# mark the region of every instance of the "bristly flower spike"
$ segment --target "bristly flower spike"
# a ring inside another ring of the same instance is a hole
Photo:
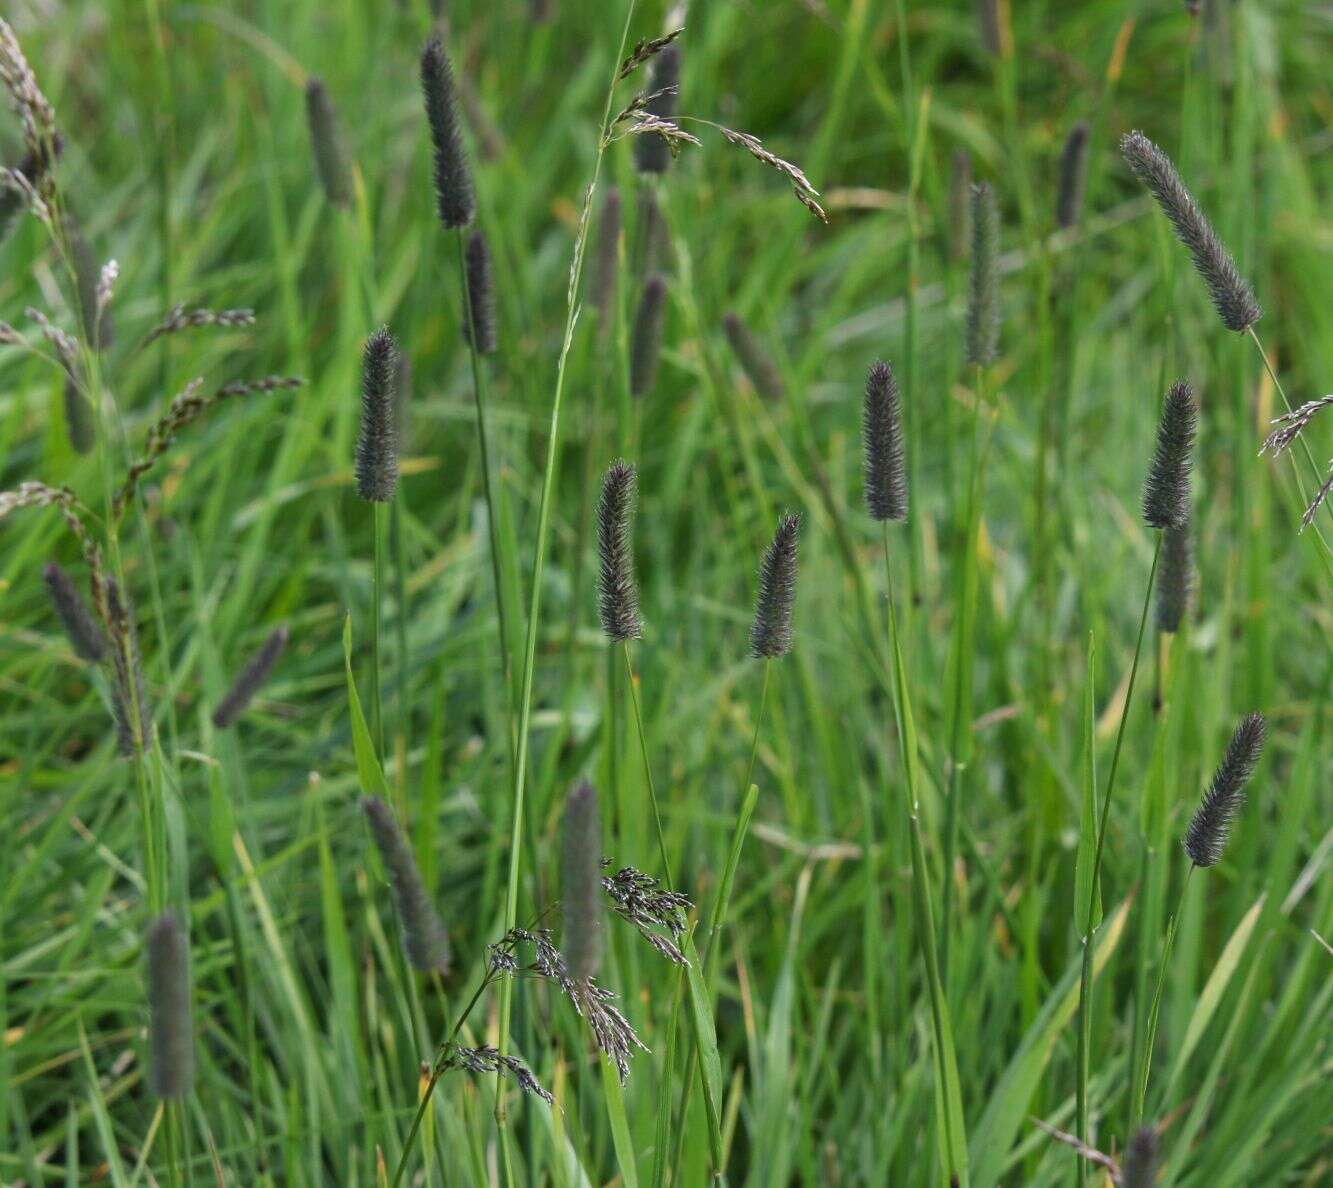
[[[421,78],[427,118],[434,147],[434,176],[439,217],[445,229],[456,229],[470,222],[476,208],[470,169],[465,151],[458,104],[451,65],[440,41],[432,38],[424,48],[421,60]]]
[[[344,208],[351,207],[354,194],[353,167],[339,120],[328,91],[320,78],[312,76],[306,86],[307,118],[317,173],[326,197],[332,205]]]
[[[787,513],[782,516],[761,564],[756,611],[750,634],[751,653],[755,658],[777,659],[786,655],[792,647],[792,622],[796,590],[798,541],[801,521],[799,515]]]
[[[973,185],[971,207],[973,240],[969,297],[966,321],[967,363],[984,367],[994,361],[998,350],[999,328],[999,306],[997,264],[999,235],[999,214],[994,192],[987,183]]]
[[[899,390],[890,365],[881,361],[871,367],[867,379],[863,412],[865,499],[870,515],[877,520],[903,521],[908,514],[908,489],[905,469],[904,440],[900,416]]]
[[[635,467],[621,459],[611,464],[604,477],[597,509],[597,528],[599,559],[599,617],[604,632],[614,642],[625,642],[642,637],[642,625],[633,561],[632,528],[637,475]]]
[[[463,324],[463,339],[470,344],[474,342],[477,353],[485,355],[494,353],[497,347],[497,336],[492,263],[488,244],[481,232],[474,230],[468,238],[465,254],[466,293],[468,305]]]
[[[1266,723],[1262,714],[1252,713],[1245,718],[1236,729],[1227,747],[1225,754],[1188,826],[1182,845],[1194,866],[1211,867],[1220,860],[1227,844],[1233,822],[1244,802],[1244,789],[1260,759],[1266,735]]]
[[[785,387],[781,373],[773,359],[764,349],[756,335],[736,312],[728,310],[723,319],[723,327],[730,346],[747,377],[760,395],[769,400],[782,399]]]
[[[1060,160],[1056,213],[1057,225],[1061,228],[1072,228],[1079,223],[1082,211],[1086,174],[1090,130],[1087,121],[1080,121],[1071,128],[1063,147]]]
[[[1154,454],[1145,483],[1143,497],[1143,514],[1148,525],[1159,529],[1183,527],[1189,520],[1192,461],[1197,415],[1191,387],[1186,381],[1177,381],[1167,394],[1158,427]]]
[[[1186,524],[1166,528],[1164,532],[1159,576],[1157,581],[1156,622],[1158,630],[1166,634],[1176,633],[1190,610],[1194,588],[1194,565],[1191,521],[1187,519]]]
[[[1166,153],[1139,131],[1132,131],[1121,139],[1121,151],[1134,174],[1148,190],[1171,222],[1177,236],[1191,253],[1195,268],[1207,286],[1212,301],[1225,327],[1242,333],[1260,319],[1262,311],[1249,284],[1243,277],[1211,224],[1181,179]]]
[[[662,48],[653,61],[647,92],[651,96],[644,109],[651,115],[670,121],[676,114],[681,61],[679,45],[673,42]],[[669,167],[672,157],[669,143],[659,135],[647,135],[636,138],[634,157],[635,167],[639,172],[649,174],[664,174]]]
[[[653,273],[645,281],[636,313],[631,342],[630,390],[632,395],[641,396],[652,390],[655,383],[662,340],[667,284],[661,273]]]
[[[213,712],[212,719],[214,726],[219,729],[226,729],[244,712],[259,689],[263,685],[287,645],[290,630],[284,625],[271,632],[260,649],[237,677],[233,685]]]
[[[1153,1126],[1144,1126],[1133,1136],[1128,1145],[1121,1170],[1119,1188],[1153,1188],[1157,1181],[1156,1168],[1158,1153],[1158,1138]]]
[[[74,651],[80,658],[90,663],[97,663],[107,656],[109,646],[105,636],[88,607],[79,594],[70,576],[60,565],[53,561],[44,566],[43,575],[53,606]]]
[[[355,460],[357,490],[361,498],[373,502],[389,502],[393,497],[398,482],[397,417],[394,390],[397,373],[397,344],[386,326],[369,336],[364,353],[361,397],[362,415]]]
[[[188,936],[175,915],[168,911],[155,919],[147,931],[147,995],[149,1007],[149,1083],[154,1094],[161,1099],[179,1099],[190,1092],[194,1077],[194,1066]]]
[[[604,929],[601,876],[602,858],[602,825],[597,794],[589,782],[583,779],[570,791],[563,819],[561,892],[564,921],[564,953],[570,976],[579,982],[597,976],[601,959]]]
[[[403,835],[390,807],[379,797],[365,797],[361,803],[373,838],[384,864],[403,934],[405,949],[412,967],[422,972],[446,972],[449,964],[449,949],[447,935],[423,884],[412,849]]]

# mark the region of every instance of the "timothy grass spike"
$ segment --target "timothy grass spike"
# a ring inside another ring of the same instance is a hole
[[[1071,128],[1061,152],[1056,209],[1056,222],[1060,228],[1072,228],[1080,222],[1082,211],[1086,176],[1090,129],[1087,121],[1080,121]]]
[[[770,400],[777,400],[783,396],[785,388],[781,373],[773,359],[765,350],[749,326],[733,311],[728,311],[723,318],[724,332],[735,356],[757,393]]]
[[[776,659],[785,656],[791,649],[793,638],[792,622],[796,590],[799,533],[802,520],[798,514],[787,513],[782,516],[761,564],[756,611],[750,634],[751,653],[755,658]]]
[[[981,367],[989,365],[997,356],[999,335],[999,306],[997,261],[999,237],[999,214],[994,192],[985,182],[974,185],[971,192],[972,254],[969,297],[966,320],[967,363]]]
[[[641,396],[651,391],[656,381],[664,325],[667,285],[665,277],[659,273],[653,273],[645,281],[636,313],[631,340],[630,363],[630,390],[633,395]]]
[[[642,634],[637,585],[634,572],[632,541],[632,528],[637,476],[635,466],[618,459],[606,471],[597,508],[597,528],[599,559],[599,615],[603,631],[614,642],[624,642],[640,638]]]
[[[870,515],[877,520],[903,521],[907,516],[909,499],[905,463],[904,437],[901,424],[898,386],[891,367],[882,361],[871,366],[866,383],[863,417],[865,499]]]
[[[402,931],[406,953],[412,966],[420,972],[446,972],[449,965],[449,949],[446,931],[422,882],[415,857],[389,806],[379,797],[365,797],[361,803],[373,839],[383,860]]]
[[[596,792],[588,780],[581,780],[569,794],[563,818],[561,895],[564,921],[563,950],[571,977],[579,982],[598,975],[601,960],[604,928],[601,873],[602,835],[601,816]]]
[[[464,341],[474,345],[478,353],[484,355],[494,353],[497,348],[497,335],[492,260],[487,242],[480,230],[474,230],[468,237],[465,252],[466,292],[468,315],[464,317],[462,330]]]
[[[1244,788],[1259,762],[1266,735],[1266,721],[1261,713],[1252,713],[1245,718],[1235,730],[1222,760],[1188,826],[1183,844],[1192,864],[1201,867],[1211,867],[1220,860],[1227,844],[1233,822],[1244,802]]]
[[[1155,528],[1183,527],[1189,521],[1192,459],[1197,420],[1196,408],[1190,384],[1184,380],[1176,382],[1168,392],[1159,422],[1154,455],[1145,481],[1143,497],[1143,516],[1148,525]]]
[[[1192,530],[1192,523],[1188,518],[1185,524],[1166,528],[1164,532],[1160,576],[1156,592],[1156,624],[1159,631],[1168,634],[1177,632],[1191,608],[1195,581]]]
[[[194,1061],[188,935],[174,913],[166,912],[154,920],[147,931],[147,996],[149,1008],[149,1084],[154,1094],[160,1099],[178,1099],[189,1093],[194,1082]]]
[[[71,645],[78,656],[91,663],[97,663],[106,657],[109,647],[106,637],[86,604],[80,596],[69,574],[57,563],[53,561],[44,566],[43,575],[53,606]]]
[[[1158,1153],[1158,1139],[1155,1129],[1149,1125],[1138,1130],[1131,1139],[1126,1150],[1119,1180],[1120,1188],[1152,1188],[1157,1182],[1156,1168]]]
[[[321,185],[330,204],[343,208],[350,208],[354,197],[354,170],[342,128],[331,98],[322,80],[312,75],[306,86],[307,119],[316,168]]]
[[[475,199],[470,168],[466,153],[452,68],[441,42],[432,38],[423,49],[420,71],[427,118],[434,148],[434,177],[439,218],[446,229],[455,229],[470,223],[475,211]]]
[[[289,638],[289,629],[284,625],[271,632],[262,646],[237,677],[234,683],[213,712],[212,719],[214,726],[220,729],[228,728],[246,709],[259,689],[266,681],[272,669],[284,651]]]
[[[372,502],[389,502],[393,497],[398,481],[398,463],[394,388],[397,372],[397,344],[387,327],[381,327],[368,340],[364,352],[361,397],[362,415],[355,459],[357,490],[362,499]]]

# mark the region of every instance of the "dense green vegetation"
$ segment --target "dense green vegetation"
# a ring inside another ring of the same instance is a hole
[[[55,115],[61,160],[39,187],[51,226],[10,199],[0,248],[0,493],[68,486],[87,549],[44,493],[0,516],[0,1184],[1102,1184],[1145,1122],[1155,1128],[1158,1184],[1318,1184],[1330,1175],[1329,1025],[1333,1005],[1333,515],[1300,519],[1328,472],[1333,408],[1281,455],[1260,457],[1271,419],[1333,387],[1333,9],[1286,0],[998,5],[870,0],[11,0],[4,12]],[[583,969],[593,888],[561,819],[585,778],[597,790],[608,876],[629,865],[689,897],[688,931],[647,924],[656,947],[609,910],[598,977],[647,1048],[622,1085],[549,965],[511,927],[548,929]],[[462,333],[465,232],[442,228],[422,98],[421,48],[438,34],[453,66],[495,299],[496,350],[474,356]],[[1190,380],[1199,410],[1189,531],[1197,573],[1178,632],[1144,599],[1170,551],[1140,505],[1165,392]],[[1167,151],[1265,312],[1248,336],[1220,322],[1184,248],[1116,150],[1130,128]],[[111,711],[129,681],[80,655],[55,614],[43,568],[53,559],[87,599],[93,547],[121,593],[103,596],[111,651],[132,667],[131,622],[142,654],[146,746]],[[598,620],[599,482],[616,457],[637,467],[632,536],[643,639],[609,645]],[[398,471],[390,502],[369,504],[354,467],[367,339],[386,324],[401,350]],[[870,367],[891,362],[901,394],[910,513],[882,529],[865,509],[861,401]],[[1195,870],[1179,843],[1234,729],[1257,710],[1269,737],[1220,862]],[[968,360],[971,241],[954,175],[962,153],[999,203],[998,352]],[[750,655],[760,562],[784,511],[802,516],[791,653]],[[679,50],[678,128],[699,140],[642,174],[648,135],[613,119]],[[249,707],[220,727],[212,715],[235,677],[280,627],[287,645]],[[205,400],[114,510],[152,428],[199,376]],[[156,1002],[175,998],[177,920],[191,952],[188,1030],[152,1024],[146,936],[163,963],[151,968]],[[1057,221],[1065,139],[1087,121],[1082,203]],[[663,302],[656,369],[635,359],[642,293]],[[153,334],[176,305],[255,311]],[[640,38],[684,35],[607,93]],[[0,117],[0,159],[17,168],[26,151],[18,115]],[[553,1101],[495,1074],[495,1056],[519,1059]],[[94,315],[97,270],[120,265],[104,318]],[[624,235],[609,255],[606,195],[614,189]],[[1102,908],[1087,964],[1082,940],[1094,888]],[[336,141],[312,152],[308,110]]]

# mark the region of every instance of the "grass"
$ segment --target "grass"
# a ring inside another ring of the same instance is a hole
[[[1315,1183],[1328,1174],[1326,1020],[1333,1005],[1330,709],[1333,568],[1327,514],[1296,533],[1319,464],[1333,452],[1333,411],[1312,423],[1290,462],[1257,457],[1270,418],[1333,385],[1333,158],[1328,151],[1327,15],[1304,5],[1157,5],[999,6],[1012,23],[997,60],[981,50],[973,3],[688,5],[679,111],[750,133],[809,173],[831,218],[819,224],[780,177],[705,126],[655,186],[664,218],[656,265],[668,278],[662,354],[652,392],[628,395],[629,325],[646,277],[632,137],[601,150],[598,131],[620,45],[662,32],[666,4],[563,0],[544,24],[522,3],[452,3],[447,43],[465,94],[479,214],[495,263],[499,352],[475,361],[460,335],[459,237],[437,225],[417,70],[431,4],[78,4],[58,23],[19,0],[7,12],[65,133],[60,179],[97,261],[117,259],[116,340],[94,364],[113,400],[90,455],[69,447],[60,374],[24,350],[0,346],[0,492],[30,480],[69,485],[98,518],[151,425],[185,384],[301,374],[306,387],[230,399],[181,433],[126,512],[112,554],[136,606],[156,741],[141,764],[116,757],[105,680],[61,636],[40,573],[56,557],[84,588],[88,570],[55,511],[25,508],[0,520],[0,1037],[0,1182],[284,1184],[493,1184],[705,1184],[718,1163],[728,1184],[944,1184],[952,1160],[973,1186],[1070,1184],[1081,1161],[1032,1117],[1118,1158],[1140,1119],[1160,1128],[1162,1184]],[[696,903],[692,982],[613,920],[601,974],[645,1044],[622,1090],[569,1005],[542,978],[486,984],[486,950],[512,923],[558,923],[560,819],[569,787],[586,775],[603,796],[607,856],[665,879]],[[1135,697],[1127,696],[1155,540],[1138,511],[1162,391],[1183,375],[1200,395],[1195,501],[1198,608],[1176,637],[1144,636]],[[1137,126],[1170,152],[1260,297],[1259,350],[1220,327],[1184,253],[1114,152],[1119,133]],[[948,258],[949,160],[962,146],[1001,204],[1001,345],[981,392],[961,356],[968,262]],[[361,349],[387,323],[411,361],[409,424],[392,522],[374,527],[352,477]],[[168,906],[190,926],[195,1090],[164,1111],[149,1091],[143,934]],[[597,631],[591,482],[620,453],[640,470],[635,546],[645,632],[631,663]],[[912,515],[889,552],[862,507],[859,419],[865,369],[882,356],[903,379]],[[394,804],[450,937],[454,967],[444,979],[408,971],[387,884],[357,806],[363,794]],[[1271,739],[1223,862],[1189,882],[1178,840],[1235,722],[1253,709],[1268,715]],[[746,649],[758,558],[786,508],[803,513],[794,651],[762,672]],[[0,317],[32,337],[29,304],[76,332],[64,264],[30,216],[0,244]],[[626,223],[609,329],[567,295],[581,219],[616,185]],[[306,75],[324,79],[358,170],[354,213],[328,206],[304,126]],[[457,1027],[457,1043],[512,1053],[556,1096],[554,1108],[492,1076],[448,1070],[421,1106],[435,1046]],[[1070,124],[1092,126],[1082,228],[1053,235],[1057,158]],[[235,726],[214,729],[210,712],[270,632],[285,623],[291,639],[269,682]],[[778,401],[754,391],[726,343],[727,310],[748,324],[784,381]],[[257,311],[254,327],[200,327],[136,348],[172,303]],[[1084,962],[1087,896],[1097,884],[1103,913]],[[986,469],[970,523],[973,431]],[[18,123],[4,116],[0,156],[21,156]],[[351,676],[389,744],[348,703]],[[615,88],[610,114],[628,104],[643,72]]]

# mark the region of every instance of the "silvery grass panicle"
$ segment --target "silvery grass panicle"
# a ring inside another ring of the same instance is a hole
[[[1243,277],[1211,224],[1181,179],[1166,153],[1139,131],[1132,131],[1121,139],[1121,151],[1134,174],[1148,190],[1171,222],[1177,236],[1190,252],[1196,270],[1207,286],[1213,304],[1224,325],[1232,331],[1245,332],[1261,318],[1262,311],[1250,285]]]
[[[259,689],[266,681],[272,669],[284,651],[289,637],[289,628],[281,626],[271,632],[260,649],[244,668],[212,714],[212,720],[215,727],[221,729],[229,727],[246,709]]]
[[[908,514],[908,488],[905,470],[904,439],[901,422],[898,386],[890,365],[881,361],[874,364],[868,374],[863,412],[864,475],[866,504],[871,517],[880,521],[903,521]]]
[[[447,972],[450,958],[447,934],[424,887],[411,846],[402,833],[390,807],[379,797],[365,797],[361,803],[372,836],[384,864],[401,927],[406,952],[412,967],[421,972]]]
[[[761,564],[756,610],[750,633],[751,654],[757,659],[779,659],[791,650],[793,638],[792,623],[796,590],[798,545],[801,520],[799,515],[789,513],[782,516]]]
[[[606,470],[597,509],[599,619],[604,632],[613,643],[623,643],[641,638],[642,632],[637,583],[635,578],[632,539],[634,504],[637,474],[634,466],[618,459]]]
[[[149,1008],[149,1084],[154,1094],[160,1099],[178,1099],[189,1093],[193,1085],[194,1071],[189,942],[185,929],[173,913],[167,911],[152,922],[146,936],[147,964],[147,996]]]
[[[397,345],[387,327],[382,327],[369,337],[364,351],[361,402],[362,415],[355,460],[357,491],[362,499],[373,502],[388,502],[392,500],[398,481],[398,462],[396,432],[397,416],[394,394],[394,386],[397,374]]]
[[[464,144],[461,120],[451,64],[440,41],[432,38],[424,48],[421,59],[421,79],[427,118],[434,149],[434,177],[439,218],[446,229],[456,229],[470,222],[476,210],[471,173]]]
[[[1188,826],[1183,844],[1192,864],[1199,867],[1211,867],[1219,862],[1229,839],[1232,825],[1244,802],[1244,790],[1260,759],[1266,735],[1266,723],[1262,714],[1252,713],[1241,722],[1233,734],[1222,760]]]
[[[1184,527],[1189,520],[1192,461],[1192,454],[1196,432],[1197,414],[1191,386],[1185,381],[1177,381],[1168,392],[1159,421],[1154,454],[1144,486],[1143,499],[1143,516],[1148,525],[1160,529]]]

